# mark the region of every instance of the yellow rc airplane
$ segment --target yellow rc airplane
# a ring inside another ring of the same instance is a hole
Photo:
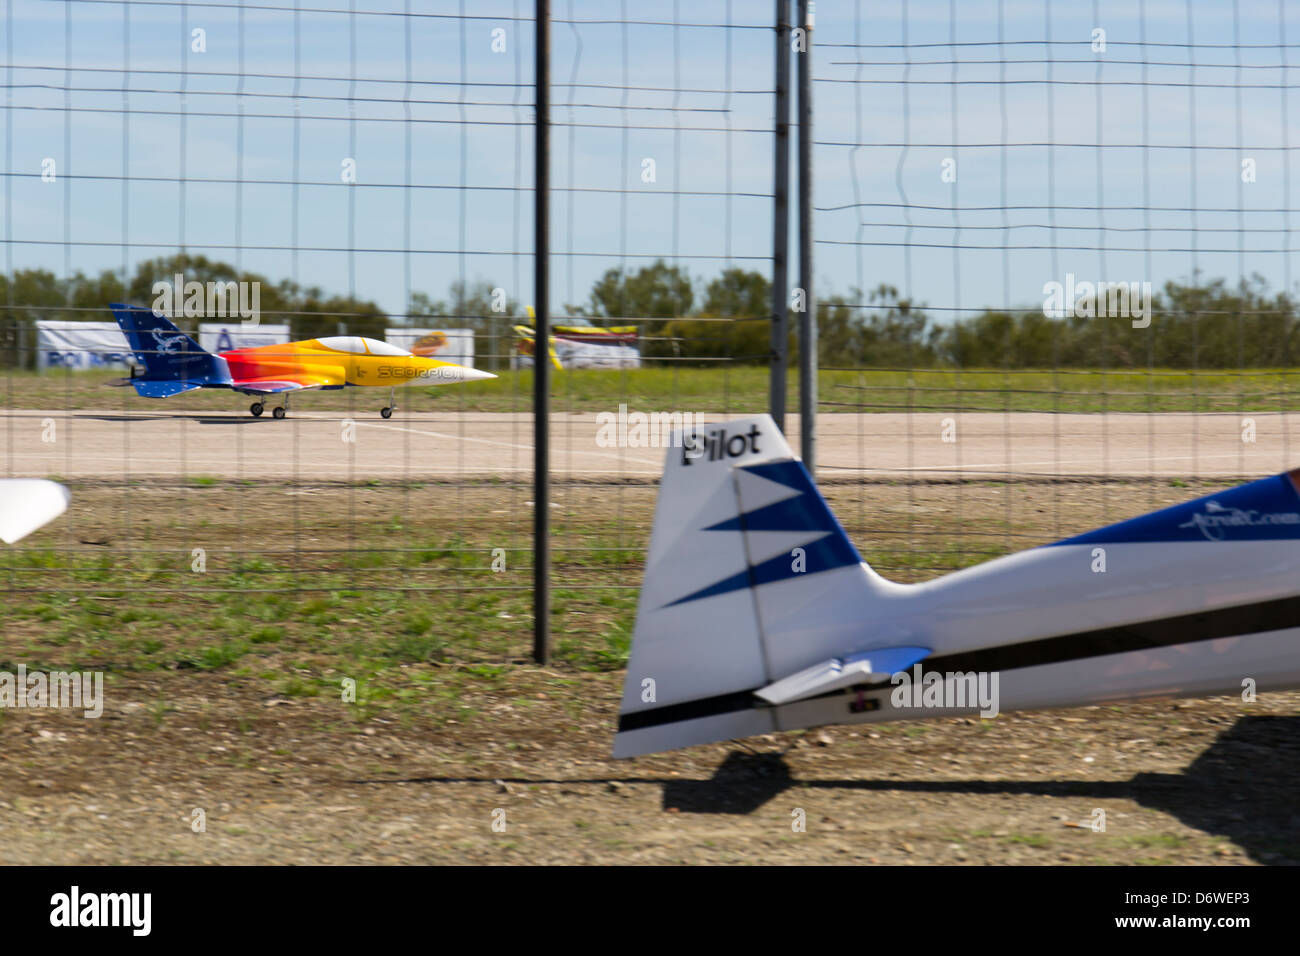
[[[408,384],[443,385],[496,378],[492,373],[416,355],[388,343],[360,336],[336,336],[233,350],[216,354],[207,352],[167,319],[146,308],[113,303],[110,308],[139,362],[145,366],[145,375],[125,380],[143,397],[164,398],[201,388],[225,388],[257,397],[249,410],[255,418],[264,414],[263,395],[284,394],[284,403],[271,411],[278,420],[287,414],[289,392],[305,389],[335,390],[350,386],[377,386],[390,388],[390,403],[379,411],[385,420],[395,411],[395,386]]]

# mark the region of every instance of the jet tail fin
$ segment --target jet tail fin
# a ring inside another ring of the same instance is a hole
[[[801,461],[797,460],[769,415],[676,431],[667,454],[650,543],[614,752],[620,757],[779,730],[775,712],[761,692],[794,701],[834,676],[834,664],[800,637],[814,632],[823,640],[842,634],[844,647],[860,643],[864,607],[899,587],[883,580],[864,564]],[[908,656],[910,665],[928,650],[904,646],[891,649],[889,664]],[[821,665],[825,674],[798,673]],[[862,662],[847,662],[851,671]]]
[[[114,302],[109,307],[129,343],[136,360],[145,366],[145,375],[129,380],[140,396],[163,398],[205,386],[229,385],[231,378],[225,360],[206,351],[166,318],[148,309]]]

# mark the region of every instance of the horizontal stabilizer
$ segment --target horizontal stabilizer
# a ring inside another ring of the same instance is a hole
[[[817,696],[859,684],[869,684],[887,681],[893,674],[905,671],[930,654],[930,649],[904,646],[873,650],[841,658],[835,658],[815,665],[769,685],[754,693],[772,705],[780,705]]]

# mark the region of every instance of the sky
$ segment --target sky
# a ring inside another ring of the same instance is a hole
[[[518,0],[341,2],[330,0],[186,3],[95,0],[3,0],[3,269],[133,270],[138,261],[187,249],[266,275],[372,300],[398,315],[414,291],[442,299],[455,279],[492,282],[521,304],[532,302],[532,4]],[[1300,52],[1300,5],[1276,2],[1120,2],[820,0],[813,35],[815,277],[819,296],[888,283],[944,319],[992,307],[1041,307],[1044,284],[1066,278],[1134,282],[1261,275],[1277,290],[1300,280],[1288,235],[1300,181],[1292,155]],[[581,303],[604,270],[668,259],[703,281],[729,266],[771,272],[772,237],[774,4],[715,0],[655,4],[553,0],[552,309]],[[797,262],[795,183],[791,178],[791,258]],[[1241,181],[1245,160],[1253,163],[1254,183]]]

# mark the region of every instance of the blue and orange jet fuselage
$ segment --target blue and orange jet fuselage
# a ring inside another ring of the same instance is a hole
[[[338,389],[350,386],[390,387],[390,404],[380,410],[385,419],[396,409],[393,388],[404,384],[444,385],[496,378],[493,374],[468,367],[415,355],[392,344],[365,337],[344,335],[210,353],[164,317],[148,309],[114,303],[110,307],[138,362],[144,366],[146,374],[127,380],[142,397],[164,398],[201,388],[224,388],[260,397],[249,409],[257,417],[265,411],[260,396],[284,393],[286,402],[273,410],[274,418],[285,417],[289,392],[306,389]]]

